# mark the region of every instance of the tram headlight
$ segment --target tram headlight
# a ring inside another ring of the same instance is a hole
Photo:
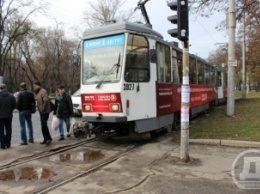
[[[92,106],[89,104],[88,104],[84,106],[84,110],[88,112],[91,112],[92,110]]]
[[[112,112],[119,112],[120,110],[120,105],[118,104],[110,104],[110,108]]]

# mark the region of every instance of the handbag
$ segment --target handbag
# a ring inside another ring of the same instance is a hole
[[[59,121],[57,117],[58,116],[53,115],[52,121],[51,124],[52,130],[54,130],[54,131],[58,130],[59,125]]]

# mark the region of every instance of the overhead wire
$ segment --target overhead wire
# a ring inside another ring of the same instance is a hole
[[[69,2],[60,3],[62,2],[54,1],[49,1],[50,3],[50,7],[49,11],[50,15],[49,14],[48,20],[52,20],[52,19],[70,26],[79,25],[83,24],[84,10],[82,6],[83,5],[81,1],[81,3],[76,3],[77,0],[75,0],[73,2],[73,6],[71,7],[70,5],[69,10],[67,7],[69,6],[65,5],[67,6],[63,6]],[[77,14],[79,13],[74,11],[77,10],[82,13],[81,14]],[[87,5],[86,8],[87,10]]]
[[[214,43],[215,42],[216,43],[217,42],[210,32],[205,28],[201,22],[197,19],[196,21],[200,24],[200,25],[212,39]]]

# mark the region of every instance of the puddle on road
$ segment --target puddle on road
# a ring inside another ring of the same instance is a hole
[[[0,173],[0,181],[7,181],[16,180],[14,181],[27,180],[32,181],[39,180],[43,180],[43,179],[47,180],[56,175],[55,173],[49,170],[39,167],[25,167],[21,168],[17,168],[12,170],[8,170],[1,172]]]
[[[79,151],[72,153],[65,153],[53,156],[50,157],[50,161],[57,162],[81,162],[90,163],[98,160],[103,158],[104,156],[104,155],[100,150],[98,151],[90,150],[88,149],[84,151]]]

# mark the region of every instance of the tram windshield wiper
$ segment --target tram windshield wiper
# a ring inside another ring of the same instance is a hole
[[[116,79],[119,71],[120,64],[121,52],[119,54],[117,63],[112,66],[112,67],[105,76],[98,84],[96,87],[98,90],[103,83],[107,77],[108,75],[113,74],[116,72]]]
[[[120,63],[121,53],[122,52],[120,52],[118,57],[118,61],[116,65],[115,63],[116,67],[116,80],[119,72]]]

